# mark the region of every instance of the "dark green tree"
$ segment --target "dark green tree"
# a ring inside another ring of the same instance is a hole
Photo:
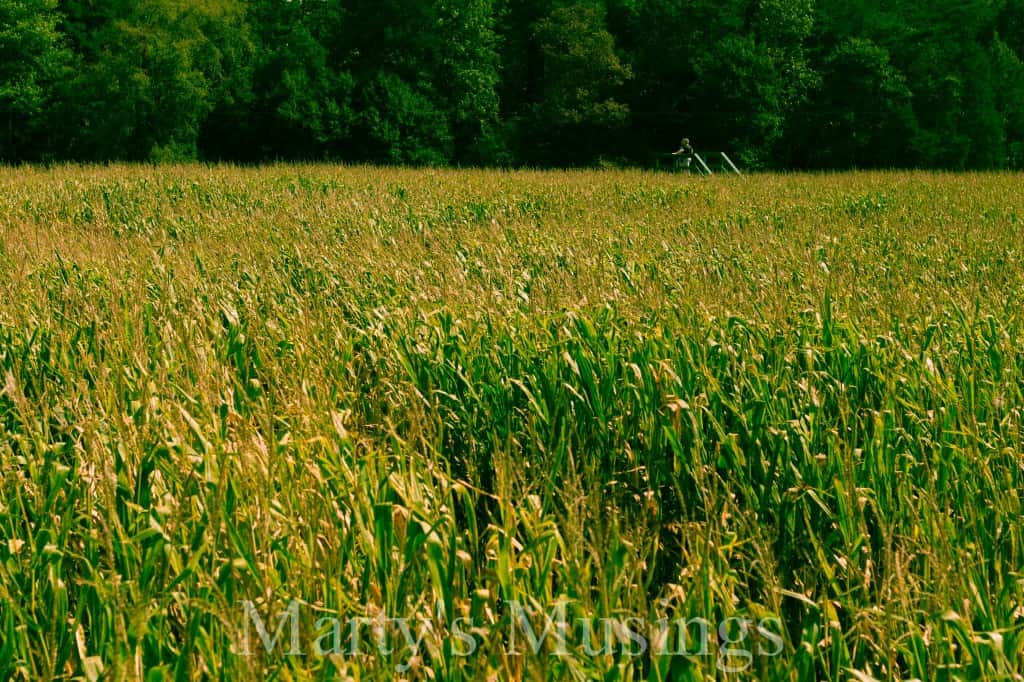
[[[351,0],[346,4],[349,18],[339,40],[349,49],[356,90],[357,120],[351,148],[356,158],[393,163],[438,164],[453,162],[491,162],[502,150],[497,131],[498,106],[495,92],[498,76],[492,0]]]
[[[59,18],[56,12],[56,0],[0,0],[0,161],[11,161],[41,159],[54,152],[51,132],[55,123],[52,112],[56,83],[66,77],[70,54],[65,48],[56,28]]]
[[[816,80],[804,48],[815,24],[810,0],[662,0],[618,1],[614,14],[626,50],[635,65],[636,77],[628,99],[633,112],[631,128],[638,133],[634,146],[665,150],[685,134],[701,149],[733,151],[750,165],[770,165],[783,142],[792,111],[802,103]]]
[[[798,126],[792,131],[801,138],[801,151],[797,157],[799,164],[814,167],[881,167],[906,165],[905,155],[909,152],[916,129],[911,104],[911,94],[901,73],[891,63],[888,51],[864,38],[846,38],[829,52],[822,65],[820,85],[812,93],[804,109],[797,114]]]
[[[1005,137],[1005,158],[999,166],[1017,169],[1024,168],[1024,63],[1018,54],[1005,43],[997,39],[992,45],[992,59],[998,85],[996,89],[997,104]]]
[[[459,0],[439,3],[439,35],[445,36],[442,46],[439,90],[447,104],[455,148],[455,160],[460,162],[492,164],[510,162],[499,124],[498,86],[500,78],[497,36],[495,31],[496,9],[494,0]]]
[[[1024,160],[1024,0],[424,0],[0,0],[0,160],[338,159],[409,164],[590,164],[605,158],[648,165],[688,135],[700,151],[728,150],[753,167],[837,168],[899,165],[950,168],[1020,167]]]
[[[602,150],[602,142],[607,132],[617,130],[627,121],[628,106],[616,98],[617,91],[632,75],[631,68],[621,62],[615,50],[614,39],[604,25],[605,17],[601,7],[595,3],[576,2],[570,5],[556,7],[533,26],[533,34],[542,55],[542,75],[537,92],[538,98],[527,114],[527,120],[548,162],[586,163],[595,159]]]
[[[354,82],[347,68],[348,53],[337,41],[347,14],[337,2],[282,2],[278,0],[249,0],[248,22],[256,53],[251,58],[251,92],[240,88],[239,106],[226,105],[215,112],[216,126],[209,136],[230,140],[230,148],[241,150],[228,154],[250,159],[326,159],[342,157],[355,116],[351,106]]]
[[[112,1],[96,5],[86,0],[70,0],[63,5],[67,16],[63,27],[75,52],[75,75],[64,83],[62,119],[67,122],[66,153],[74,159],[138,159],[170,160],[196,158],[199,129],[214,105],[215,97],[225,76],[224,52],[211,40],[212,26],[234,25],[241,32],[242,11],[235,0],[216,0],[197,5],[166,0]]]
[[[888,11],[874,13],[886,21],[877,21],[863,30],[876,43],[887,49],[895,66],[904,76],[911,94],[916,126],[910,152],[914,165],[955,169],[997,167],[1005,157],[1001,117],[996,109],[996,80],[990,52],[999,11],[998,3],[991,0],[934,0],[930,2],[897,2]]]
[[[621,99],[622,87],[632,76],[631,67],[620,59],[613,36],[608,28],[606,9],[602,2],[580,0],[575,2],[538,1],[508,4],[502,16],[502,33],[504,40],[503,112],[508,125],[509,137],[521,161],[555,165],[589,163],[615,148],[612,143],[628,119],[628,105]]]

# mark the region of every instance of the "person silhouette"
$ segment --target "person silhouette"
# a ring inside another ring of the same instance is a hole
[[[681,141],[679,149],[671,154],[677,158],[677,163],[681,160],[688,172],[691,167],[694,155],[694,150],[690,143],[689,139],[684,137]]]

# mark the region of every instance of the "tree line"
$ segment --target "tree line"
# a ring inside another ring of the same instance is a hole
[[[731,151],[748,167],[810,169],[862,167],[1021,168],[1024,160],[1024,0],[0,0],[0,160],[10,163],[70,160],[209,161],[325,160],[426,165],[651,165],[687,135],[698,149]]]

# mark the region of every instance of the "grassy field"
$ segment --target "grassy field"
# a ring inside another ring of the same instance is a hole
[[[254,169],[192,167],[0,169],[0,678],[445,679],[1019,679],[1024,670],[1024,194],[1020,175],[862,174],[699,179],[635,172],[512,173],[285,166]]]

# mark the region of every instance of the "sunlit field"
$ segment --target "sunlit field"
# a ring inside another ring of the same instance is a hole
[[[173,679],[580,679],[632,680],[769,679],[1019,679],[1024,670],[1024,176],[891,173],[700,178],[639,172],[500,172],[285,166],[261,168],[114,167],[0,170],[0,679]]]

